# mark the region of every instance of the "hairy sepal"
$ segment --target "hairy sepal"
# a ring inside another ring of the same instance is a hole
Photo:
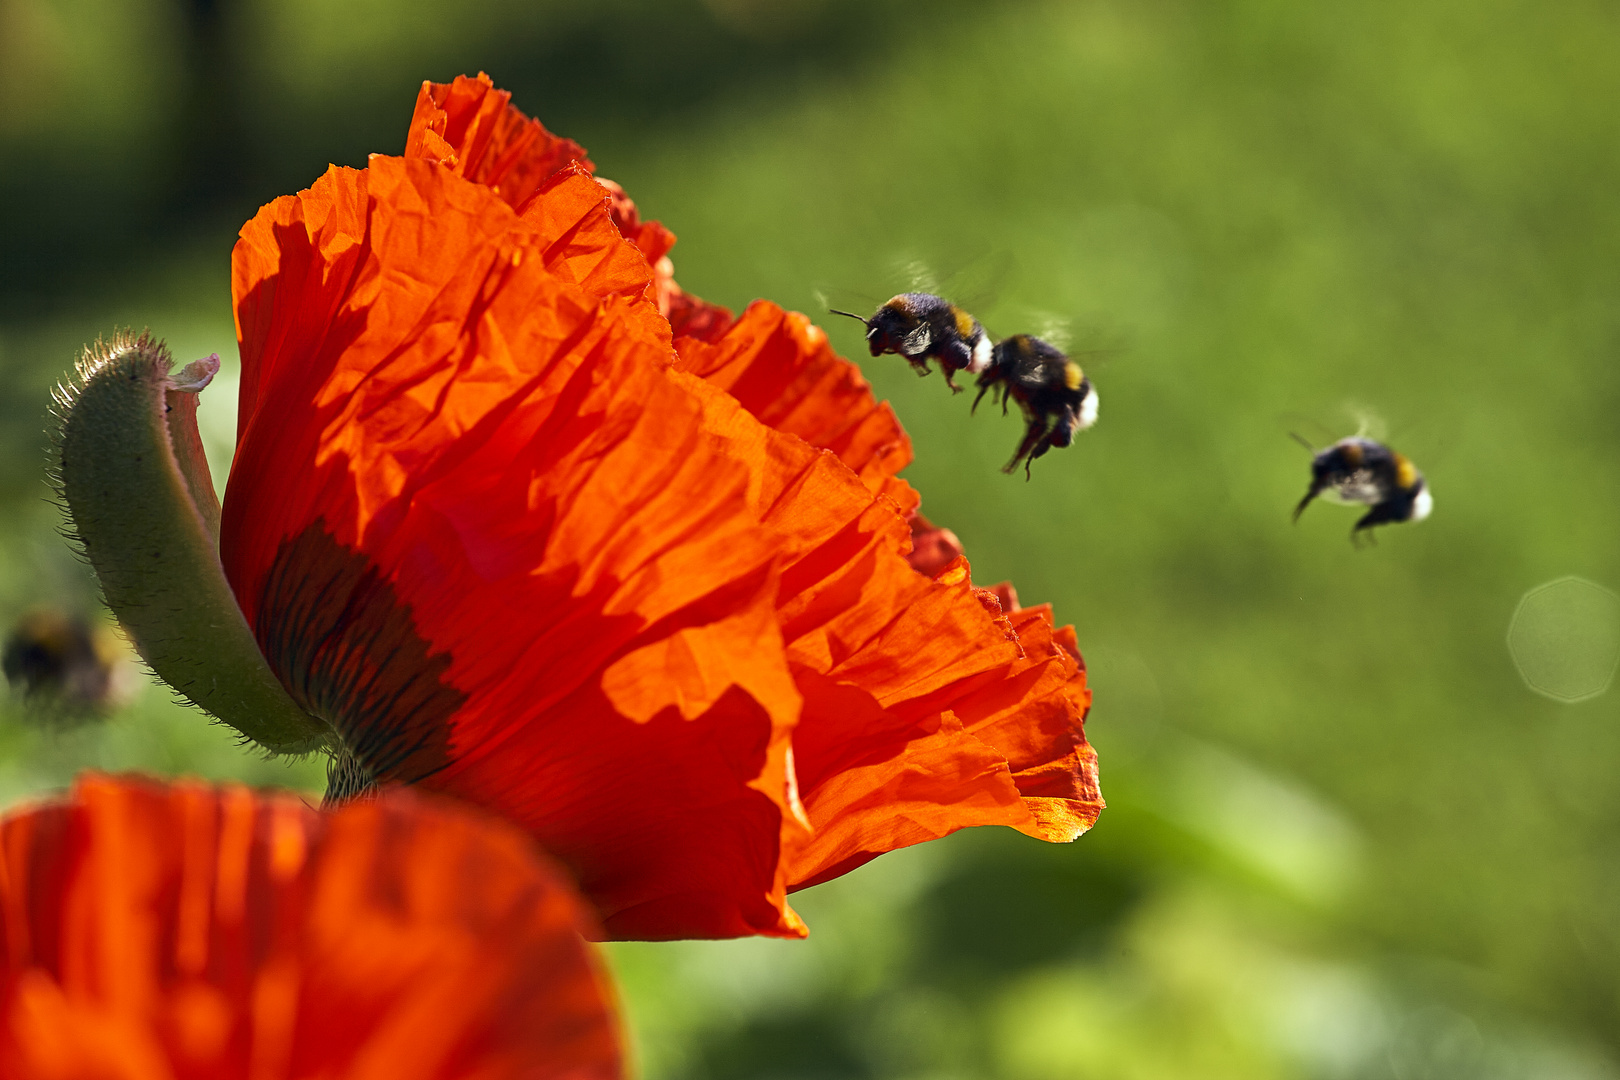
[[[302,753],[327,747],[333,740],[329,726],[298,708],[266,663],[224,576],[217,549],[219,509],[196,428],[196,397],[218,367],[216,358],[195,362],[170,376],[171,358],[165,346],[148,335],[119,334],[86,350],[73,379],[58,391],[55,478],[73,533],[100,580],[106,601],[151,669],[179,694],[271,753]]]

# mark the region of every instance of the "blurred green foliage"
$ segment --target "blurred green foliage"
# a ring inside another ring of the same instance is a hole
[[[992,267],[974,309],[996,335],[1066,325],[1103,399],[1098,428],[1037,463],[1032,482],[999,474],[1021,429],[886,358],[861,363],[913,433],[925,512],[962,535],[980,581],[1006,579],[1077,626],[1097,697],[1090,723],[1111,805],[1093,834],[1061,848],[990,830],[899,853],[798,897],[811,940],[612,946],[648,1077],[1373,1078],[1591,1078],[1620,1076],[1620,730],[1614,693],[1566,706],[1525,688],[1505,643],[1521,595],[1565,574],[1617,586],[1620,294],[1620,10],[1608,4],[1373,0],[1348,6],[1171,0],[916,4],[895,0],[619,0],[591,5],[478,0],[449,15],[422,0],[0,0],[0,224],[5,244],[0,276],[0,618],[40,601],[87,608],[94,591],[57,539],[39,480],[45,391],[83,341],[120,324],[151,325],[184,357],[232,350],[227,263],[233,231],[260,202],[373,151],[398,152],[419,80],[485,69],[683,237],[674,255],[683,286],[734,307],[762,295],[813,312],[827,295],[876,303],[907,286],[918,262],[947,281]],[[0,789],[12,798],[93,763],[317,785],[317,769],[255,762],[156,687],[103,725],[39,732],[13,702],[0,729]],[[1351,514],[1325,505],[1288,524],[1309,472],[1290,429],[1321,443],[1369,422],[1418,461],[1435,491],[1435,517],[1352,551]],[[204,420],[223,470],[231,435],[229,381],[204,396]],[[858,331],[838,320],[827,329],[850,356],[861,352]]]

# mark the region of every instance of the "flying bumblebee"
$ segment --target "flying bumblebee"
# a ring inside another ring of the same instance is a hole
[[[958,370],[977,376],[992,364],[992,345],[982,326],[974,316],[932,293],[912,292],[898,295],[886,302],[869,318],[831,308],[831,313],[853,318],[867,326],[866,340],[872,356],[894,353],[903,356],[922,377],[930,374],[929,357],[938,360],[953,394],[963,390],[952,379]]]
[[[126,701],[134,687],[134,670],[126,648],[110,630],[53,608],[36,608],[24,614],[7,636],[0,654],[0,667],[15,691],[39,704],[55,705],[67,714],[96,712],[118,707]]]
[[[993,389],[1005,415],[1009,399],[1018,402],[1027,423],[1026,432],[1014,456],[1001,471],[1011,474],[1022,460],[1028,480],[1031,461],[1044,455],[1052,447],[1069,447],[1076,432],[1090,428],[1097,419],[1099,402],[1097,393],[1079,365],[1050,343],[1029,335],[1014,335],[995,345],[991,365],[978,377],[979,392],[972,406],[975,410],[985,394]]]
[[[1295,439],[1313,451],[1312,477],[1309,489],[1292,514],[1295,521],[1317,495],[1348,505],[1362,505],[1371,507],[1352,528],[1352,540],[1358,539],[1361,533],[1379,525],[1427,519],[1432,509],[1432,496],[1423,475],[1408,458],[1371,439],[1359,436],[1342,439],[1319,452],[1296,434]]]

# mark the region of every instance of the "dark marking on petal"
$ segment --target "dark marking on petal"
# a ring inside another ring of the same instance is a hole
[[[447,766],[449,720],[466,701],[466,695],[445,681],[451,654],[431,651],[431,644],[418,633],[411,612],[374,564],[363,554],[340,544],[319,518],[297,536],[283,540],[263,585],[254,632],[271,667],[300,706],[330,723],[344,741],[332,775],[341,780],[336,798],[347,798],[375,782],[414,783]]]

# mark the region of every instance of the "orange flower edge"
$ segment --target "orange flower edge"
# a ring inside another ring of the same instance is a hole
[[[516,830],[459,808],[395,792],[320,815],[293,797],[199,784],[89,775],[66,798],[16,810],[0,822],[0,934],[6,947],[0,985],[0,1074],[19,1080],[257,1077],[266,1080],[301,1077],[545,1077],[608,1080],[623,1072],[610,992],[580,933],[589,920],[565,879]]]
[[[496,89],[482,72],[474,79],[462,75],[449,84],[423,83],[408,134],[405,157],[445,164],[466,178],[490,188],[520,212],[529,203],[539,183],[565,165],[576,164],[586,176],[594,173],[594,167],[578,144],[550,133],[544,126],[510,105],[510,93]],[[707,339],[721,333],[733,322],[731,312],[684,293],[674,281],[673,266],[666,256],[677,238],[658,221],[644,221],[622,187],[611,180],[595,178],[611,194],[610,214],[621,235],[637,247],[654,271],[649,296],[677,333]]]
[[[269,662],[298,702],[333,724],[370,778],[448,791],[518,821],[573,870],[611,937],[802,935],[785,895],[888,851],[975,824],[1005,824],[1046,840],[1072,840],[1102,807],[1083,721],[1089,697],[1071,632],[972,586],[954,538],[915,517],[916,493],[896,477],[911,449],[892,412],[806,318],[763,303],[699,326],[673,312],[667,229],[641,220],[623,193],[594,181],[579,149],[520,114],[483,78],[423,87],[404,159],[373,157],[367,171],[333,169],[308,191],[271,203],[242,231],[233,276],[244,368],[238,450],[225,503],[222,550],[228,575]]]
[[[618,231],[642,253],[654,276],[650,296],[668,322],[679,352],[678,365],[726,390],[761,421],[836,454],[872,487],[888,494],[905,510],[916,508],[917,496],[896,474],[912,461],[911,443],[888,404],[876,400],[858,367],[834,353],[822,330],[801,314],[787,312],[765,300],[754,303],[739,320],[728,310],[686,293],[675,283],[669,254],[677,237],[658,221],[645,220],[620,184],[599,177],[595,180],[609,192],[611,218]],[[520,211],[529,206],[536,187],[531,181],[513,182],[511,176],[533,177],[558,168],[569,154],[587,175],[595,169],[577,143],[557,137],[510,104],[510,93],[496,89],[486,75],[459,77],[447,84],[423,83],[407,138],[406,157],[434,161],[488,187]]]
[[[1047,607],[1004,614],[996,593],[971,586],[966,559],[956,558],[932,578],[918,573],[907,559],[911,525],[890,498],[870,491],[832,455],[755,421],[732,397],[689,375],[690,390],[705,400],[704,427],[741,448],[762,466],[759,483],[748,492],[782,559],[777,615],[803,708],[792,738],[797,789],[812,831],[793,837],[784,859],[790,891],[840,875],[885,852],[976,825],[1003,824],[1044,840],[1071,841],[1091,826],[1102,808],[1094,753],[1082,734],[1090,697],[1069,627],[1054,633]]]

